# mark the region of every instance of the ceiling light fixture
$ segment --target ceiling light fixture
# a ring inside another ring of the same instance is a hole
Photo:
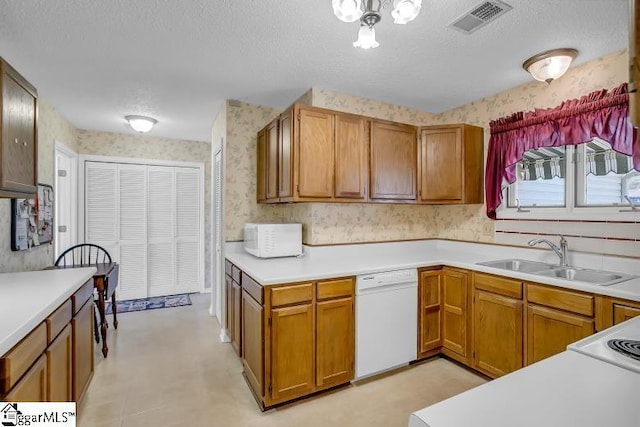
[[[545,82],[549,84],[563,75],[568,69],[571,63],[578,53],[577,49],[567,48],[560,48],[547,51],[536,55],[526,60],[523,64],[523,68],[533,76],[537,81]]]
[[[394,5],[391,14],[396,24],[405,24],[415,19],[419,13],[421,8],[422,0],[332,0],[332,3],[335,16],[343,22],[351,23],[359,20],[361,26],[358,33],[358,40],[353,43],[353,47],[359,47],[365,49],[375,48],[380,45],[375,38],[375,31],[374,26],[381,21],[382,17],[380,10],[389,6]]]
[[[132,129],[140,133],[146,133],[150,131],[157,122],[157,120],[153,118],[145,116],[135,115],[129,115],[124,117]]]

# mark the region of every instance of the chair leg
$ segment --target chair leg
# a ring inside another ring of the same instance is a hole
[[[100,341],[99,329],[98,325],[97,316],[95,310],[94,311],[94,334],[96,343],[97,345]]]

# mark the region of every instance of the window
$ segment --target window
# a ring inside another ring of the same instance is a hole
[[[528,150],[516,167],[517,180],[504,190],[503,197],[505,201],[498,211],[498,218],[560,218],[586,219],[630,215],[639,215],[632,210],[631,204],[640,206],[640,173],[634,170],[631,156],[623,155],[612,150],[610,144],[597,138],[576,146],[548,147]]]

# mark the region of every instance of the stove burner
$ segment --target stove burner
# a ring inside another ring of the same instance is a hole
[[[607,342],[607,344],[610,348],[628,357],[638,360],[640,360],[640,341],[636,340],[616,339],[612,339]]]

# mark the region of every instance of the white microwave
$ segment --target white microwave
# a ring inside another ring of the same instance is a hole
[[[244,247],[245,251],[259,258],[269,258],[278,257],[297,256],[302,254],[302,224],[268,224],[246,223],[244,227]]]

